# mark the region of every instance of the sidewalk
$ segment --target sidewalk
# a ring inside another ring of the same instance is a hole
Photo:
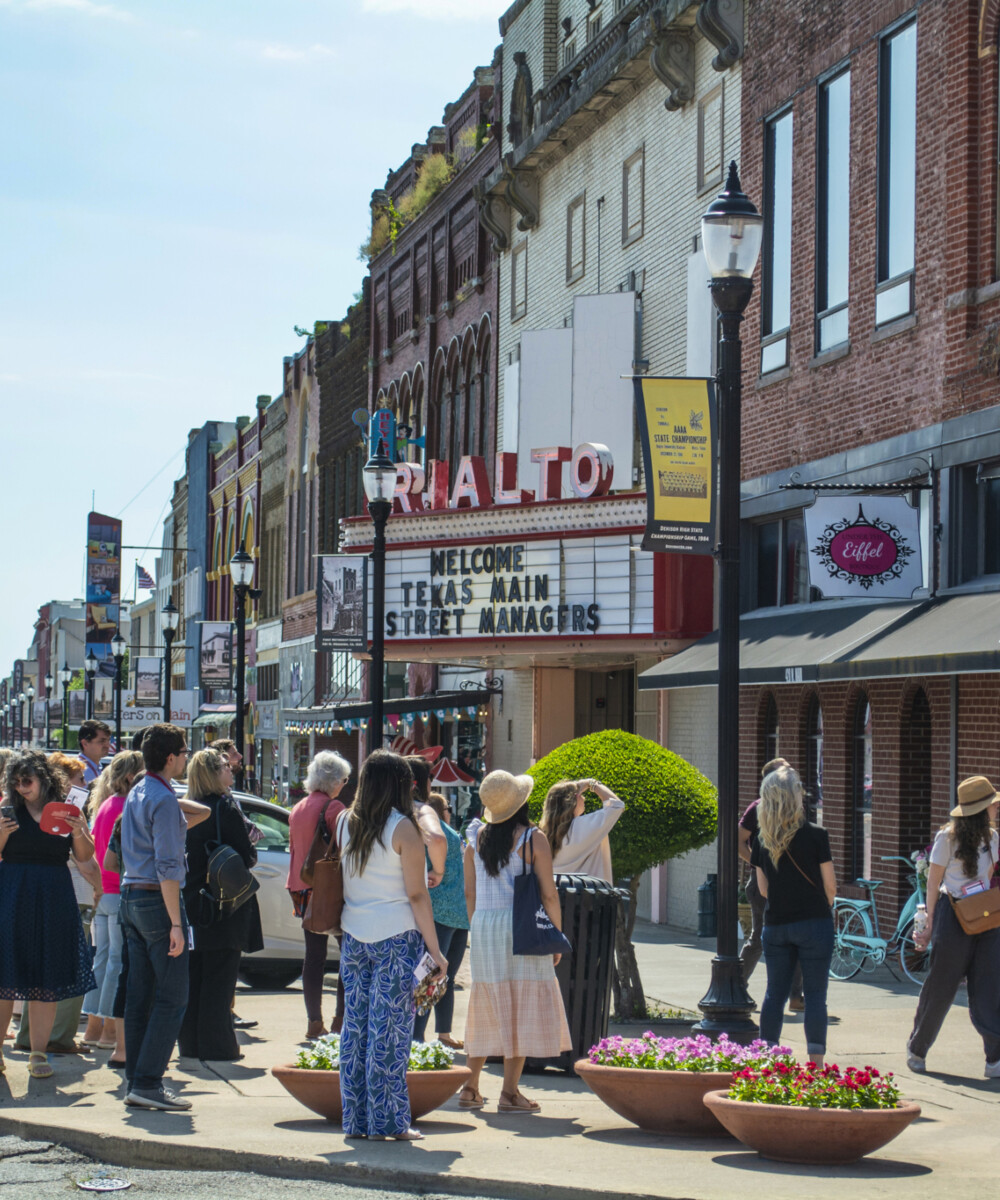
[[[608,1192],[622,1196],[712,1200],[735,1192],[777,1200],[800,1200],[805,1189],[813,1197],[842,1199],[845,1180],[858,1182],[866,1194],[889,1198],[938,1195],[946,1187],[952,1198],[996,1195],[995,1147],[1000,1130],[1000,1082],[984,1080],[981,1049],[963,1003],[956,1004],[929,1059],[930,1075],[913,1077],[905,1067],[904,1046],[916,1002],[916,987],[894,981],[885,969],[847,983],[830,982],[830,1011],[840,1019],[830,1028],[830,1059],[896,1071],[906,1096],[922,1104],[923,1117],[881,1152],[848,1169],[806,1168],[765,1162],[730,1139],[676,1139],[643,1133],[614,1115],[576,1079],[555,1073],[524,1076],[523,1088],[544,1107],[539,1117],[504,1117],[494,1111],[500,1085],[498,1068],[487,1068],[483,1090],[493,1103],[480,1114],[459,1111],[456,1098],[419,1124],[427,1138],[417,1144],[345,1141],[340,1131],[300,1107],[267,1073],[271,1064],[294,1061],[305,1021],[298,987],[279,993],[240,992],[238,1010],[261,1024],[240,1037],[246,1057],[239,1063],[207,1066],[190,1059],[172,1062],[169,1081],[195,1104],[188,1114],[148,1113],[123,1108],[119,1074],[93,1058],[54,1057],[55,1078],[38,1082],[26,1076],[27,1055],[6,1050],[8,1074],[0,1079],[0,1133],[59,1142],[114,1164],[194,1169],[250,1170],[281,1177],[323,1178],[417,1191],[504,1197],[582,1197]],[[708,986],[713,945],[660,927],[640,924],[635,935],[646,994],[672,1006],[693,1009]],[[787,1021],[783,1040],[804,1054],[801,1014]],[[462,1031],[468,990],[457,993],[456,1030]],[[752,979],[751,992],[763,989],[763,965]]]

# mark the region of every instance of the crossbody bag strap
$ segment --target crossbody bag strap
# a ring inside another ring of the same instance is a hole
[[[785,852],[789,859],[804,878],[817,890],[820,890],[814,880],[801,868],[788,849]]]

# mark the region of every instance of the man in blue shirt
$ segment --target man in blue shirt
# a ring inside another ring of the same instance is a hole
[[[188,961],[187,928],[180,892],[186,876],[185,845],[187,822],[171,783],[185,774],[187,750],[183,730],[163,723],[148,728],[141,747],[147,774],[132,788],[123,811],[121,835],[122,862],[120,918],[129,949],[125,1018],[126,1068],[126,1105],[151,1109],[186,1110],[192,1105],[163,1087],[163,1077],[180,1029],[188,998]]]
[[[100,765],[102,757],[109,752],[111,728],[104,722],[95,720],[84,720],[79,728],[78,737],[80,752],[80,758],[84,768],[84,783],[87,784],[97,779],[102,769]]]

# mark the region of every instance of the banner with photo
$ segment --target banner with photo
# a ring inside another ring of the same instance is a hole
[[[98,674],[93,681],[93,715],[96,720],[110,720],[114,714],[114,683],[112,678]]]
[[[714,381],[707,378],[634,378],[635,409],[644,462],[647,502],[647,520],[642,550],[708,554],[714,553],[717,485],[717,413]]]
[[[93,653],[99,664],[98,677],[113,678],[116,672],[110,644],[119,625],[120,603],[122,521],[91,511],[87,521],[86,597],[86,653]]]
[[[367,649],[367,555],[327,555],[318,557],[318,593],[316,649],[323,651],[353,651]]]
[[[200,626],[200,687],[205,688],[224,688],[229,690],[232,686],[232,663],[233,629],[230,622],[202,622]]]
[[[143,705],[153,705],[157,706],[161,704],[162,667],[163,659],[156,657],[139,657],[136,661],[135,686],[135,698],[137,703]]]
[[[68,696],[69,706],[68,710],[69,722],[72,724],[79,724],[85,719],[86,713],[86,691],[83,689],[76,689],[68,692]]]
[[[910,598],[915,590],[924,585],[918,509],[911,506],[904,496],[855,496],[819,497],[804,513],[810,584],[820,590],[825,597]]]

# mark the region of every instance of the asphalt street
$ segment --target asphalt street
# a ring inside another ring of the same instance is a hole
[[[131,1185],[128,1189],[104,1194],[159,1200],[217,1200],[221,1197],[237,1197],[241,1200],[335,1200],[408,1200],[414,1193],[365,1189],[324,1181],[278,1179],[251,1173],[162,1171],[106,1166],[51,1142],[22,1140],[14,1137],[0,1136],[0,1200],[65,1200],[70,1196],[84,1197],[103,1194],[80,1189],[76,1183],[106,1174],[109,1179],[127,1179]]]

